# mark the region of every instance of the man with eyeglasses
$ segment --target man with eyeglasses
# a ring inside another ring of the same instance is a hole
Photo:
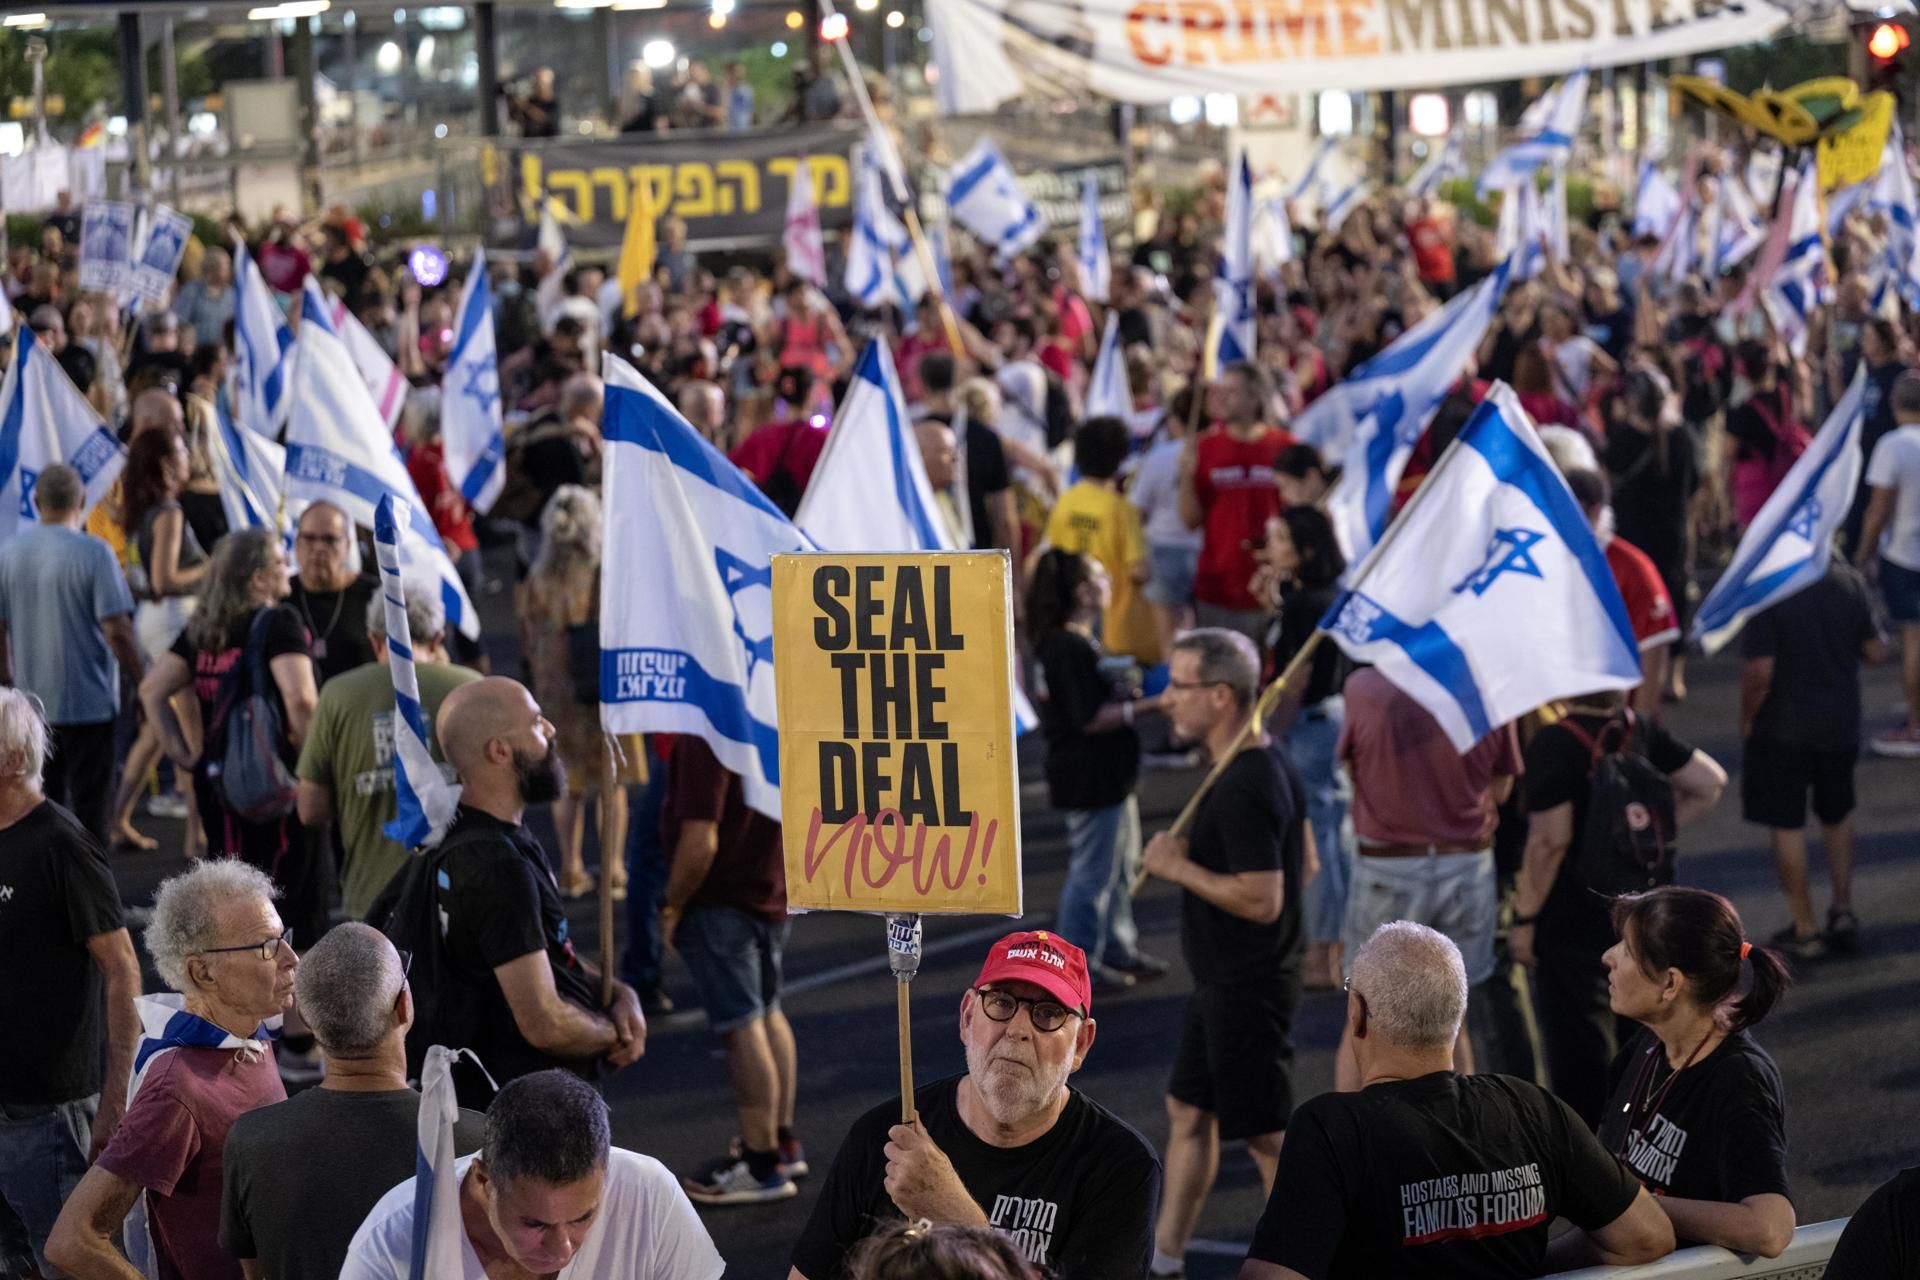
[[[854,1123],[826,1177],[825,1186],[793,1254],[789,1280],[838,1280],[855,1245],[878,1226],[896,1217],[992,1227],[1008,1236],[1026,1259],[1060,1280],[1125,1280],[1145,1275],[1151,1248],[1149,1227],[1160,1195],[1161,1167],[1152,1147],[1131,1126],[1067,1083],[1092,1048],[1096,1032],[1085,952],[1057,934],[1023,930],[997,940],[960,1005],[959,1029],[968,1070],[916,1089],[914,1124],[900,1124],[899,1100],[889,1099]]]
[[[46,1246],[47,1261],[77,1280],[188,1280],[242,1280],[242,1270],[218,1241],[224,1148],[233,1122],[246,1111],[285,1100],[270,1031],[292,1004],[299,957],[273,903],[277,891],[265,873],[239,859],[209,859],[159,885],[144,940],[160,976],[177,994],[139,998],[143,1035],[136,1050],[127,1111],[106,1148],[66,1201]],[[124,1225],[127,1257],[113,1246]]]
[[[324,686],[330,679],[375,660],[367,631],[368,610],[379,584],[374,576],[355,573],[350,565],[354,527],[340,508],[328,502],[315,502],[302,513],[297,528],[295,549],[300,571],[292,580],[288,602],[300,613],[309,633],[318,685]]]
[[[321,1085],[239,1117],[226,1144],[220,1238],[250,1280],[337,1280],[356,1230],[385,1192],[415,1174],[420,1094],[407,1084],[405,1040],[415,1012],[406,976],[412,960],[369,925],[351,922],[338,925],[303,955],[295,980],[296,1002],[316,1038],[326,1069]],[[484,1116],[464,1110],[455,1121],[456,1154],[478,1150],[484,1136]]]

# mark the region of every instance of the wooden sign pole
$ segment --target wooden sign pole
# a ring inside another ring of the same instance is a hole
[[[896,981],[897,1032],[899,1060],[902,1124],[912,1125],[916,1109],[913,1077],[909,993],[910,983],[917,974],[921,957],[922,919],[919,914],[890,914],[886,916],[889,965]]]

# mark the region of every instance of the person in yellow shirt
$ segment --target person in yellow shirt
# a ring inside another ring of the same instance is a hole
[[[1116,476],[1131,446],[1128,428],[1121,419],[1103,416],[1090,419],[1075,433],[1074,452],[1079,479],[1063,493],[1053,507],[1045,529],[1045,542],[1055,548],[1089,556],[1101,564],[1111,582],[1111,599],[1102,616],[1102,640],[1109,653],[1128,655],[1147,667],[1162,661],[1158,628],[1141,589],[1151,576],[1151,559],[1138,512],[1121,491]]]

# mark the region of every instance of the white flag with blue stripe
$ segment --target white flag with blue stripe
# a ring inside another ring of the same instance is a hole
[[[463,287],[455,322],[455,336],[442,386],[440,425],[447,467],[452,482],[475,513],[486,514],[498,498],[505,481],[503,420],[491,294],[483,255],[477,255]]]
[[[1461,140],[1457,133],[1451,133],[1442,147],[1433,151],[1406,183],[1406,192],[1412,196],[1429,198],[1436,195],[1442,182],[1463,176],[1467,171]]]
[[[1405,467],[1422,434],[1479,345],[1498,308],[1513,266],[1510,258],[1474,288],[1450,301],[1440,314],[1440,322],[1423,333],[1419,325],[1355,372],[1368,374],[1362,384],[1367,399],[1343,456],[1343,470],[1325,505],[1349,564],[1357,564],[1376,545],[1392,516],[1394,496]]]
[[[1216,358],[1219,369],[1238,361],[1252,361],[1255,355],[1257,326],[1256,285],[1252,241],[1252,180],[1250,162],[1243,148],[1228,183],[1223,244],[1214,279],[1215,306],[1220,318]]]
[[[1640,163],[1637,187],[1634,198],[1632,233],[1635,237],[1646,235],[1664,238],[1672,228],[1685,203],[1678,189],[1660,170],[1654,160],[1648,159]]]
[[[1817,170],[1810,160],[1797,173],[1786,176],[1792,188],[1784,197],[1788,206],[1783,215],[1789,219],[1783,257],[1759,294],[1778,335],[1797,359],[1805,357],[1812,319],[1827,283],[1826,249],[1822,233]]]
[[[1119,336],[1119,315],[1111,310],[1106,318],[1103,334],[1087,389],[1084,417],[1112,416],[1127,420],[1134,411],[1123,349]]]
[[[1916,256],[1916,220],[1920,218],[1920,207],[1916,206],[1915,185],[1907,163],[1903,135],[1896,121],[1884,145],[1880,168],[1874,179],[1867,207],[1885,217],[1887,228],[1886,244],[1872,271],[1873,296],[1871,304],[1877,311],[1884,305],[1889,289],[1912,302],[1917,298],[1914,271]]]
[[[1583,120],[1587,104],[1588,72],[1583,68],[1560,82],[1530,108],[1523,120],[1526,136],[1498,153],[1481,174],[1477,188],[1482,197],[1531,178],[1544,164],[1568,158]]]
[[[1752,615],[1812,585],[1825,575],[1833,551],[1834,535],[1849,514],[1864,466],[1860,441],[1864,420],[1865,362],[1807,450],[1794,463],[1747,528],[1727,568],[1702,603],[1693,623],[1693,635],[1711,655],[1734,638]]]
[[[344,299],[331,299],[328,313],[335,330],[346,345],[383,418],[391,431],[397,424],[411,386],[395,363],[363,323],[347,309]]]
[[[1403,513],[1397,528],[1360,567],[1320,624],[1351,658],[1370,663],[1434,716],[1458,750],[1466,752],[1485,734],[1552,700],[1604,690],[1632,688],[1641,681],[1639,654],[1624,604],[1590,525],[1511,390],[1497,383]]]
[[[905,305],[915,300],[901,274],[899,259],[910,251],[910,240],[905,227],[887,204],[885,180],[876,150],[870,144],[862,150],[854,191],[853,225],[848,238],[843,279],[845,288],[863,307],[876,308],[891,304]]]
[[[290,406],[286,431],[286,492],[290,500],[327,501],[337,506],[356,524],[373,527],[380,498],[390,494],[407,500],[409,507],[406,537],[409,559],[437,580],[448,622],[472,640],[480,637],[479,619],[450,557],[344,345],[322,308],[309,294],[301,316],[300,352],[288,390]]]
[[[1766,227],[1739,178],[1731,174],[1722,174],[1715,181],[1716,198],[1707,211],[1709,229],[1703,270],[1710,280],[1741,262],[1765,242]]]
[[[408,587],[405,579],[401,533],[410,523],[409,503],[389,492],[379,499],[374,526],[375,548],[381,582],[389,666],[397,709],[391,725],[397,816],[382,827],[385,835],[409,850],[438,845],[453,820],[461,788],[448,782],[430,754],[428,728],[418,686],[406,601]]]
[[[1319,184],[1322,169],[1327,159],[1332,155],[1338,144],[1338,136],[1323,136],[1318,142],[1310,155],[1307,166],[1289,191],[1287,199],[1298,201],[1302,199]]]
[[[1321,213],[1322,230],[1328,234],[1337,233],[1348,217],[1368,199],[1372,191],[1372,183],[1362,177],[1340,189],[1329,191]]]
[[[212,409],[215,429],[208,434],[210,450],[218,473],[219,494],[229,529],[281,528],[280,496],[285,486],[285,446],[257,433],[240,429],[226,408],[216,403]]]
[[[124,466],[126,451],[70,379],[38,335],[29,326],[20,327],[13,358],[0,385],[0,541],[38,519],[33,494],[40,472],[58,462],[74,468],[85,487],[84,511],[89,511],[111,488]]]
[[[848,552],[958,549],[942,518],[915,439],[895,366],[884,341],[870,338],[856,365],[849,388],[838,409],[818,461],[793,521],[820,549]]]
[[[1000,261],[1010,260],[1038,240],[1048,224],[1020,186],[1012,170],[990,137],[982,136],[953,171],[947,199],[952,216],[988,246],[992,247]]]
[[[417,1151],[409,1280],[436,1280],[463,1275],[465,1232],[460,1204],[460,1179],[456,1171],[455,1126],[459,1111],[452,1070],[460,1052],[435,1044],[427,1049],[421,1072],[421,1092],[417,1116]]]
[[[774,554],[815,550],[814,545],[742,473],[686,422],[660,392],[617,356],[604,358],[606,395],[603,419],[605,518],[601,611],[601,719],[611,733],[670,732],[703,737],[723,765],[741,777],[746,804],[778,822],[780,810],[770,559]],[[631,589],[643,577],[648,590]]]
[[[942,296],[952,299],[954,290],[949,224],[946,219],[939,219],[927,225],[924,231],[930,254],[933,260],[938,284]]]
[[[1110,295],[1109,286],[1111,266],[1105,230],[1100,209],[1099,183],[1095,172],[1090,169],[1083,175],[1077,258],[1081,278],[1080,285],[1082,296],[1089,302],[1107,303]]]
[[[286,418],[292,336],[279,307],[244,243],[236,239],[233,248],[236,282],[233,367],[236,398],[231,411],[239,427],[276,439]]]

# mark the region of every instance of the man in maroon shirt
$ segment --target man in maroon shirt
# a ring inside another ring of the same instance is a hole
[[[1223,627],[1240,632],[1259,645],[1269,615],[1249,589],[1268,521],[1283,506],[1273,475],[1278,456],[1295,442],[1293,436],[1265,421],[1272,401],[1264,374],[1250,362],[1228,364],[1211,390],[1219,425],[1192,440],[1180,461],[1180,511],[1187,528],[1202,530],[1203,539],[1193,582],[1198,625]]]
[[[696,1175],[681,1179],[690,1198],[703,1205],[761,1203],[798,1194],[793,1179],[807,1172],[804,1154],[793,1130],[797,1068],[793,1032],[780,1006],[782,953],[788,930],[786,888],[780,824],[746,805],[740,777],[724,768],[702,738],[683,736],[675,739],[661,826],[670,865],[660,924],[690,969],[711,1026],[725,1043],[740,1122],[739,1145]]]
[[[1343,933],[1347,964],[1381,924],[1407,919],[1445,934],[1461,951],[1470,988],[1492,974],[1498,895],[1492,841],[1499,810],[1523,768],[1517,737],[1511,724],[1488,733],[1463,756],[1430,713],[1373,667],[1353,671],[1344,687],[1345,718],[1335,755],[1350,769],[1354,788],[1353,821],[1358,844]],[[1345,1091],[1359,1088],[1358,1068],[1344,1040],[1336,1061],[1336,1084]],[[1455,1071],[1467,1075],[1474,1069],[1464,1023],[1455,1045]]]

